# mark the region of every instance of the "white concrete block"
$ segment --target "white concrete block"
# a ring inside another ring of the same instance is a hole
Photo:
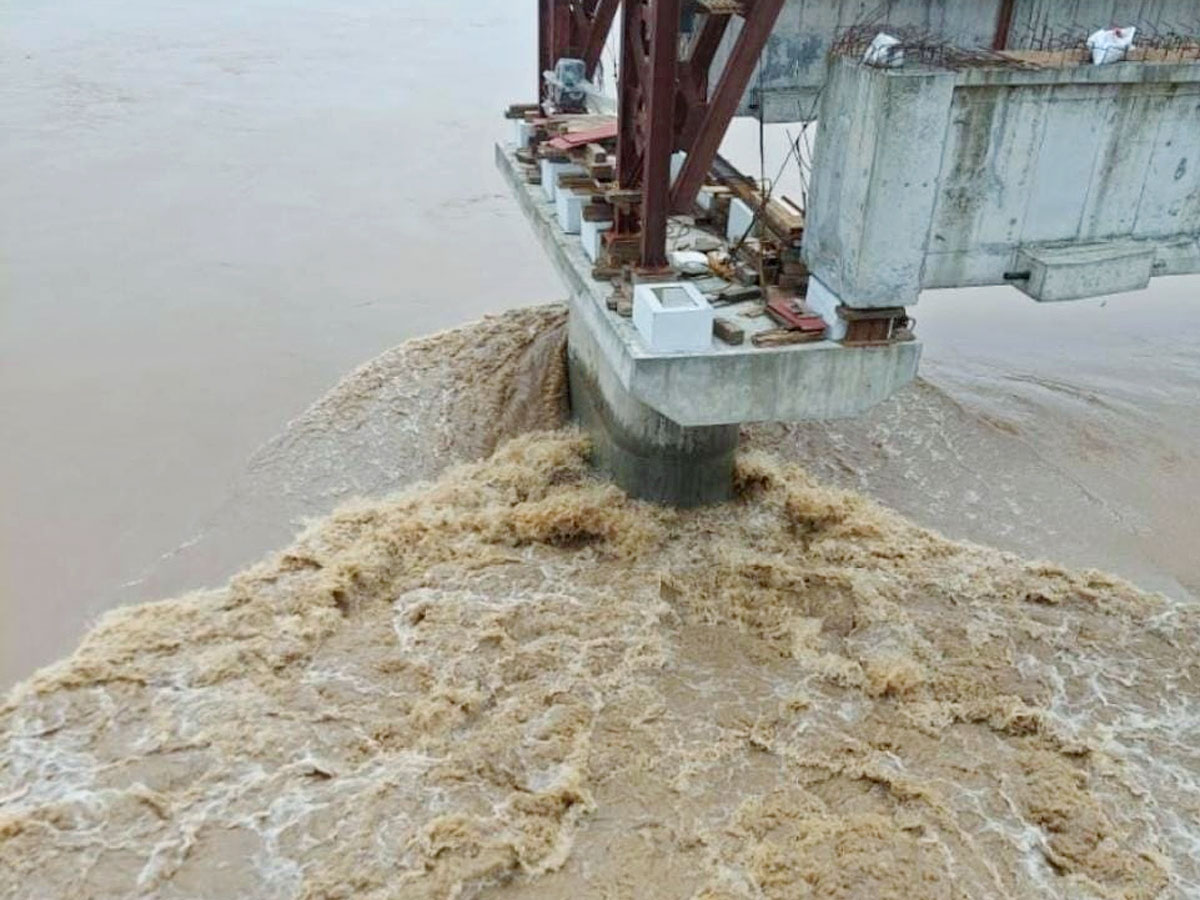
[[[613,228],[613,222],[607,221],[582,221],[581,226],[581,242],[585,254],[593,264],[598,262],[602,247],[602,234]]]
[[[526,148],[532,136],[532,126],[523,119],[512,119],[513,135],[512,139],[515,146],[519,148]]]
[[[726,237],[731,244],[735,244],[747,236],[747,230],[750,229],[748,236],[754,237],[758,236],[759,227],[752,208],[739,198],[733,198],[730,203]]]
[[[544,158],[541,162],[541,186],[544,194],[549,202],[554,202],[556,192],[557,178],[555,168],[555,163]]]
[[[670,182],[674,184],[687,158],[687,152],[679,151],[672,155],[670,162]],[[689,198],[694,201],[697,198]]]
[[[559,189],[556,194],[555,202],[556,206],[556,215],[560,226],[565,234],[580,234],[582,219],[582,208],[588,197],[569,189]]]
[[[846,321],[838,315],[837,309],[841,304],[840,299],[822,282],[814,276],[810,275],[805,298],[805,304],[823,319],[827,327],[826,336],[828,340],[839,341],[845,337],[847,325]]]
[[[552,202],[556,199],[558,176],[565,174],[584,174],[584,169],[577,164],[566,162],[559,162],[543,159],[541,163],[542,189],[547,199]]]
[[[670,163],[670,179],[672,184],[678,176],[687,157],[687,153],[683,151],[678,151],[671,156]]]
[[[683,352],[708,350],[712,347],[714,311],[703,295],[689,282],[637,284],[634,289],[633,308],[633,323],[650,349],[657,352]]]

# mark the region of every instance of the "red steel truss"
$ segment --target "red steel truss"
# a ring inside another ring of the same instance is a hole
[[[685,131],[676,147],[687,152],[687,157],[670,191],[670,209],[676,212],[689,212],[714,160],[729,124],[745,92],[785,0],[743,0],[739,3],[722,0],[710,0],[700,5],[710,9],[703,28],[724,31],[724,25],[712,24],[713,17],[724,17],[727,23],[731,9],[737,9],[744,20],[715,86],[705,95],[701,88],[707,84],[701,80],[711,64],[711,58],[697,60],[703,67],[690,71],[689,75],[695,85],[693,95],[683,103],[687,113]],[[696,39],[697,46],[706,36],[702,29]],[[713,34],[709,39],[715,43],[720,41],[720,35]]]
[[[617,177],[621,194],[640,198],[640,203],[619,204],[614,236],[640,234],[640,268],[664,269],[666,224],[670,212],[689,213],[714,160],[728,126],[746,90],[785,0],[623,0],[539,0],[539,75],[562,57],[583,58],[591,76],[619,6],[623,6],[619,79]],[[711,85],[713,61],[734,17],[743,19],[721,72]],[[681,12],[694,12],[696,25],[686,41],[680,38]],[[673,185],[670,176],[670,159],[677,150],[688,155]]]
[[[620,0],[539,0],[539,41],[538,98],[542,95],[542,73],[553,69],[558,59],[565,58],[584,59],[588,78],[593,75],[620,4]]]
[[[670,181],[670,159],[675,146],[680,0],[624,0],[619,78],[617,173],[619,187],[624,191],[641,191],[640,216],[635,206],[620,214],[615,229],[618,235],[641,232],[640,265],[646,269],[666,268],[665,241]]]

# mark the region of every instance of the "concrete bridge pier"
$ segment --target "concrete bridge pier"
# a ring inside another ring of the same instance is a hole
[[[689,507],[721,502],[731,497],[734,459],[741,430],[737,424],[684,427],[633,397],[615,378],[611,368],[601,358],[591,334],[575,312],[571,312],[568,342],[568,368],[572,416],[593,440],[593,463],[633,498],[682,507]]]
[[[556,207],[541,186],[528,184],[512,147],[497,146],[496,162],[567,289],[569,308],[568,339],[569,384],[574,418],[593,436],[595,464],[633,497],[678,506],[695,506],[730,498],[740,422],[821,420],[859,414],[914,378],[921,349],[915,340],[870,347],[847,347],[831,340],[788,345],[755,345],[754,335],[775,327],[757,299],[723,306],[720,314],[745,335],[744,343],[730,346],[710,336],[707,348],[686,352],[653,350],[633,322],[608,306],[613,284],[592,278],[593,264],[584,249],[581,236],[563,231]]]

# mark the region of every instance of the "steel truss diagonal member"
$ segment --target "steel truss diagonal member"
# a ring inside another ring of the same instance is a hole
[[[643,121],[637,124],[645,137],[641,153],[643,205],[642,209],[640,261],[642,269],[655,270],[664,269],[667,263],[665,250],[671,158],[675,145],[675,111],[676,105],[680,7],[680,0],[652,0],[648,5],[649,20],[643,19],[643,35],[648,24],[649,47],[644,69],[643,92]]]
[[[671,190],[670,207],[675,212],[689,212],[697,194],[714,160],[729,124],[745,92],[785,0],[757,0],[743,12],[744,22],[714,90],[706,103],[694,136],[686,147],[687,157]]]
[[[665,266],[665,232],[669,213],[688,213],[713,162],[727,128],[745,92],[783,4],[783,0],[757,0],[753,3],[728,0],[683,0],[687,8],[678,0],[625,0],[622,26],[617,171],[620,187],[627,196],[640,194],[640,205],[632,205],[618,216],[614,236],[639,234],[639,260],[641,268],[654,270]],[[709,84],[713,60],[734,15],[744,20],[711,94]],[[699,11],[703,19],[686,43],[679,40],[681,12]],[[671,154],[682,150],[687,158],[672,188],[670,176]]]

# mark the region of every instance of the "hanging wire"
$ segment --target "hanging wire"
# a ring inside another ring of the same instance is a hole
[[[759,191],[766,190],[765,180],[766,176],[765,165],[765,123],[763,81],[763,67],[762,50],[760,54],[757,70],[757,109],[760,169]]]
[[[758,126],[760,169],[759,192],[769,194],[769,189],[765,183],[766,174],[765,165],[765,121],[763,83],[763,52],[761,49],[757,69],[757,88]],[[757,256],[759,285],[765,284],[763,265],[763,255],[761,251]]]
[[[772,198],[774,184],[780,181],[787,166],[795,155],[799,161],[800,153],[800,144],[798,140],[790,148],[774,180],[767,189],[746,230],[738,241],[729,251],[731,256],[735,255],[742,247],[758,222],[765,212],[766,207]],[[823,84],[814,94],[812,107],[802,126],[801,135],[803,136],[814,120],[816,110],[818,109],[823,89]],[[807,195],[804,203],[807,205]],[[760,256],[760,270],[761,268],[761,254]]]

